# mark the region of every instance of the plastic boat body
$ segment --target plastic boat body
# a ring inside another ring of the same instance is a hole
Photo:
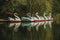
[[[24,22],[44,22],[49,21],[53,21],[53,19],[47,19],[49,20],[44,19],[46,20],[36,20],[28,21],[16,20],[6,20],[0,21],[1,22],[9,22],[13,23]]]

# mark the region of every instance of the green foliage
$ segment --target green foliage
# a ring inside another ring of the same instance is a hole
[[[46,0],[10,0],[10,1],[3,1],[0,7],[0,14],[5,12],[6,9],[11,9],[14,10],[14,12],[18,12],[20,14],[20,17],[22,14],[23,16],[26,15],[28,12],[31,12],[31,14],[35,14],[36,12],[39,12],[39,15],[43,15],[44,12],[46,11],[49,11],[49,7],[48,6],[49,6],[49,4],[48,3],[45,3]],[[60,7],[59,4],[60,4],[59,2],[59,0],[54,0],[52,1],[53,3],[52,4],[53,6],[51,7],[50,8],[52,8],[52,12],[54,13],[54,12],[60,12]],[[50,2],[50,1],[49,1]],[[46,5],[47,5],[47,6]],[[50,5],[51,6],[51,5]],[[48,8],[47,7],[48,7]],[[47,8],[47,9],[46,9]]]

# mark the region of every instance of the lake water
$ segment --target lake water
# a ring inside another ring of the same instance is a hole
[[[2,22],[0,24],[0,40],[60,40],[60,27],[59,23],[51,21],[46,21],[48,22],[29,22],[21,23],[23,22],[18,23],[14,23]]]

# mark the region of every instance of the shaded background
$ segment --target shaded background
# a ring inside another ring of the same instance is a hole
[[[60,12],[60,5],[59,7],[60,1],[58,0],[0,0],[0,15],[4,15],[4,11],[8,8],[13,9],[11,10],[15,9],[13,10],[18,12],[20,16],[25,16],[29,11],[31,14],[31,16],[36,16],[34,14],[37,12],[39,12],[39,15],[42,16],[45,11],[47,16],[51,11],[53,17],[57,16],[58,15],[57,19],[58,18],[59,20]]]

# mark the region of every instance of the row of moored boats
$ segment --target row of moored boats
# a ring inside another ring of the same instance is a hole
[[[14,12],[14,16],[16,16],[14,18],[10,17],[8,17],[8,21],[14,22],[13,21],[15,22],[26,21],[38,22],[43,21],[50,21],[54,19],[51,17],[51,13],[49,13],[49,16],[45,16],[46,13],[45,12],[43,16],[39,16],[37,11],[35,15],[36,15],[36,17],[32,17],[28,15],[28,17],[20,17],[22,18],[18,17]]]

